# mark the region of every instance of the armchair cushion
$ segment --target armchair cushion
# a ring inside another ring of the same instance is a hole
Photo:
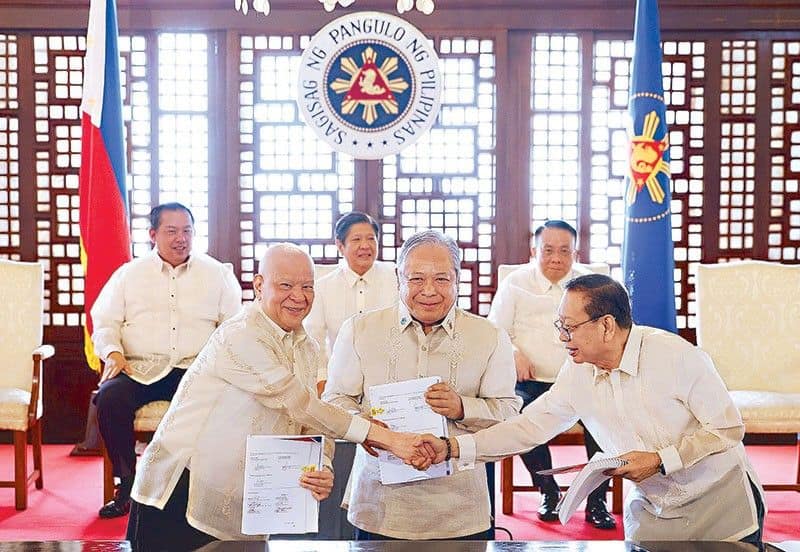
[[[28,410],[31,397],[31,393],[22,389],[14,388],[0,388],[0,430],[25,431],[28,429]],[[42,414],[42,406],[40,401],[37,411],[37,419],[41,418]]]
[[[170,405],[170,401],[154,401],[144,405],[136,411],[134,422],[134,431],[139,432],[152,432],[156,431],[157,427]]]
[[[795,433],[800,432],[800,393],[780,393],[761,391],[740,391],[730,391],[734,402],[739,410],[748,432],[757,433]]]

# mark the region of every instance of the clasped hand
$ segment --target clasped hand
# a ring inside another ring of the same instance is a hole
[[[391,431],[383,422],[368,417],[369,421],[379,427],[373,427],[370,435],[376,437],[369,439],[363,443],[364,449],[373,456],[377,456],[377,449],[387,450],[408,464],[420,470],[428,469],[431,465],[443,462],[447,454],[447,444],[440,438],[431,434],[418,435],[410,433],[400,433]],[[425,400],[434,412],[453,420],[461,420],[464,416],[463,403],[460,395],[448,383],[438,383],[428,388],[425,394]]]
[[[371,441],[364,444],[368,452],[377,448],[388,450],[407,464],[419,470],[427,470],[430,466],[444,461],[447,453],[447,446],[444,440],[431,434],[421,434],[389,432],[391,435],[387,446]]]

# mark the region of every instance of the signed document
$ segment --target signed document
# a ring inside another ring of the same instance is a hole
[[[310,491],[301,487],[299,481],[303,472],[321,470],[322,464],[323,436],[277,436],[249,435],[247,441],[244,481],[242,527],[242,534],[257,535],[274,533],[293,534],[318,532],[319,504],[313,497]]]
[[[549,470],[538,471],[539,474],[553,474],[580,471],[570,485],[568,490],[562,497],[557,507],[560,522],[565,525],[577,508],[599,484],[610,478],[605,472],[623,466],[626,462],[617,457],[597,452],[588,463]]]
[[[424,395],[428,387],[441,381],[440,377],[434,376],[369,387],[369,395],[372,417],[384,422],[394,431],[416,433],[431,433],[438,436],[448,436],[446,417],[434,412],[425,400]],[[379,463],[381,482],[387,485],[443,477],[453,473],[451,460],[434,465],[425,471],[417,470],[392,454],[385,451],[380,451]]]

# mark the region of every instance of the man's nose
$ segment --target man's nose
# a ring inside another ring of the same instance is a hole
[[[437,294],[433,279],[426,279],[423,284],[422,293],[428,295],[432,295]]]

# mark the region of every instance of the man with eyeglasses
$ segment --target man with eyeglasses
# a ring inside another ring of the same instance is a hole
[[[468,313],[456,306],[461,253],[455,240],[436,231],[424,231],[409,237],[398,252],[400,301],[392,307],[355,315],[343,324],[333,349],[323,399],[351,411],[370,413],[368,391],[371,386],[429,376],[441,376],[441,382],[428,388],[425,399],[434,411],[446,417],[450,435],[467,434],[492,425],[518,413],[520,400],[514,393],[515,379],[511,344],[506,332],[480,317]],[[381,485],[378,462],[359,448],[351,471],[348,519],[355,526],[357,540],[416,539],[463,539],[490,540],[490,503],[485,470],[472,470],[441,478],[394,485]]]
[[[567,355],[551,325],[563,293],[566,282],[580,275],[588,274],[589,270],[574,263],[577,257],[577,232],[570,224],[562,220],[549,220],[535,230],[530,264],[516,270],[502,281],[494,298],[488,318],[499,327],[507,331],[514,347],[514,357],[517,375],[516,393],[523,399],[523,409],[551,387]],[[544,443],[520,455],[541,495],[541,502],[537,514],[541,521],[556,521],[558,517],[557,507],[560,497],[559,485],[552,475],[539,475],[536,471],[552,469],[552,461],[548,444]],[[615,529],[615,519],[609,514],[605,501],[610,484],[606,480],[586,498],[585,520],[598,529]],[[601,450],[589,432],[584,430],[584,440],[588,459]]]
[[[609,473],[627,478],[636,484],[626,498],[625,539],[637,541],[698,540],[741,541],[760,546],[765,511],[763,491],[743,447],[744,423],[708,354],[676,335],[649,327],[633,325],[629,297],[621,284],[605,275],[591,274],[569,281],[559,308],[556,326],[570,358],[560,372],[552,388],[524,410],[520,416],[471,435],[458,435],[447,443],[429,434],[424,439],[437,453],[434,463],[445,460],[448,450],[457,461],[457,469],[471,469],[476,461],[494,461],[545,442],[581,418],[604,450],[628,462]],[[426,462],[422,456],[416,465],[424,469]]]

